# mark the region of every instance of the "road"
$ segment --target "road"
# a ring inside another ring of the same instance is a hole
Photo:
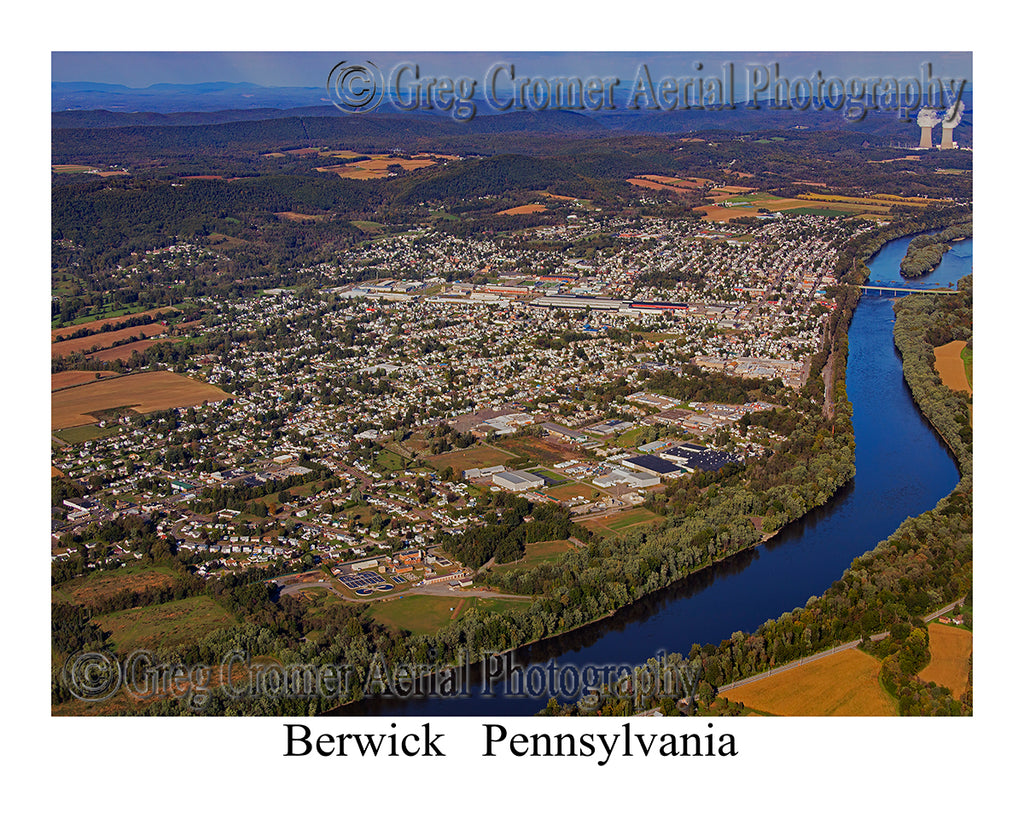
[[[382,602],[412,595],[427,595],[451,597],[519,600],[529,602],[534,598],[528,596],[503,593],[483,588],[464,588],[454,591],[450,589],[446,583],[440,583],[428,586],[412,586],[379,596],[362,598],[346,596],[326,578],[322,581],[303,581],[295,583],[287,583],[279,587],[279,595],[290,595],[297,594],[304,590],[317,589],[330,591],[346,602]]]
[[[855,640],[798,660],[753,676],[718,687],[718,692],[723,693],[729,690],[781,673],[785,671],[852,648],[859,646],[861,641]],[[963,602],[962,598],[923,618],[926,622],[934,619],[946,613]],[[887,631],[869,636],[871,641],[879,641],[890,635]]]

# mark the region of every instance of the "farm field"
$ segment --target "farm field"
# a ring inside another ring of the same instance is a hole
[[[699,185],[687,182],[689,181],[672,177],[651,175],[645,175],[628,179],[628,183],[637,187],[679,193],[684,193],[696,189]]]
[[[156,371],[135,374],[114,379],[107,379],[51,393],[51,429],[61,429],[95,422],[95,413],[127,406],[140,414],[177,407],[192,406],[208,401],[219,401],[232,397],[217,387],[166,371]]]
[[[104,371],[98,371],[68,370],[61,372],[51,374],[51,391],[53,391],[96,381],[101,380],[106,377],[113,377],[115,373]]]
[[[935,358],[935,368],[945,386],[955,391],[963,391],[972,394],[972,389],[967,376],[964,359],[962,355],[966,347],[966,341],[955,341],[934,348]]]
[[[764,679],[729,690],[726,694],[731,701],[740,702],[757,711],[780,716],[897,716],[897,706],[883,690],[878,680],[880,661],[856,649],[849,649]]]
[[[954,697],[959,697],[966,689],[973,645],[973,634],[967,630],[937,623],[932,623],[928,625],[931,662],[917,675],[926,682],[932,682],[949,688]]]
[[[123,652],[136,648],[165,649],[177,644],[191,642],[214,630],[234,624],[235,620],[228,612],[211,598],[204,595],[97,616],[93,618],[102,629],[111,632],[111,640],[118,651]]]
[[[929,200],[918,197],[902,197],[887,195],[868,197],[852,197],[822,193],[804,193],[795,198],[781,198],[749,188],[738,186],[724,186],[711,190],[710,195],[714,204],[701,206],[694,209],[704,213],[704,220],[726,222],[741,216],[757,215],[757,209],[763,208],[771,212],[783,211],[800,214],[841,215],[855,215],[867,218],[877,218],[888,213],[893,205],[898,204],[920,207],[936,204],[940,200]]]
[[[734,219],[746,216],[757,216],[757,209],[752,207],[726,207],[718,205],[706,205],[694,208],[694,211],[702,212],[704,214],[702,218],[707,221],[722,222],[728,222]]]
[[[546,206],[539,203],[533,203],[503,210],[498,212],[497,215],[515,215],[537,213],[546,211]]]
[[[55,164],[50,167],[54,173],[85,173],[98,172],[98,167],[76,164]]]
[[[173,344],[180,343],[180,339],[159,338],[161,339],[149,339],[133,342],[102,350],[87,355],[86,358],[93,361],[105,361],[120,360],[126,362],[130,359],[133,352],[137,349],[140,353],[159,343],[169,343]]]
[[[449,465],[454,471],[460,474],[464,470],[474,468],[482,468],[502,464],[509,460],[509,455],[488,445],[471,446],[469,449],[444,453],[423,458],[437,470],[442,470]]]
[[[110,311],[101,317],[61,327],[55,327],[51,329],[51,343],[59,341],[77,331],[86,330],[99,333],[104,325],[114,324],[119,320],[131,317],[138,317],[155,319],[167,313],[176,312],[174,308],[165,308],[163,309],[133,312],[127,309]]]
[[[313,222],[320,221],[326,218],[324,215],[317,215],[303,214],[291,211],[284,211],[275,213],[277,217],[296,222]]]
[[[166,333],[168,329],[163,323],[154,322],[149,324],[136,326],[102,333],[97,333],[78,338],[55,342],[51,346],[51,357],[65,356],[77,352],[83,352],[97,348],[101,349],[109,348],[118,342],[135,337],[140,339],[143,335],[148,337]]]
[[[523,610],[529,606],[529,601],[510,600],[489,598],[412,594],[398,599],[369,604],[369,614],[381,624],[397,629],[404,629],[416,634],[433,634],[444,625],[474,609],[481,613],[502,612],[518,608]]]
[[[336,173],[340,178],[363,179],[374,179],[389,176],[388,166],[399,164],[405,171],[411,171],[430,166],[436,164],[437,157],[430,155],[418,155],[411,159],[406,159],[383,154],[371,154],[369,159],[338,165],[319,167],[315,169],[319,172]]]

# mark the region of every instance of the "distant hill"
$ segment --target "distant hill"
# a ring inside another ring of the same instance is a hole
[[[51,122],[53,129],[143,126],[202,126],[268,120],[330,118],[336,122],[324,129],[343,138],[379,137],[385,130],[404,135],[459,136],[523,132],[531,130],[549,134],[595,134],[601,131],[661,134],[685,133],[711,129],[753,132],[771,130],[844,130],[916,143],[915,123],[901,120],[892,112],[872,111],[860,122],[848,122],[839,111],[748,109],[740,102],[734,110],[684,110],[670,111],[617,109],[585,112],[549,110],[491,113],[480,99],[476,118],[462,123],[439,111],[400,112],[386,100],[372,114],[346,115],[330,104],[324,88],[288,87],[274,88],[245,83],[158,84],[140,90],[121,85],[85,82],[56,82],[52,83]],[[956,136],[961,144],[972,145],[972,95],[969,89],[964,96],[967,111]]]
[[[178,84],[162,83],[143,88],[132,88],[122,85],[87,82],[53,82],[51,86],[51,111],[106,109],[111,111],[168,113],[181,112],[201,112],[271,108],[282,109],[324,104],[327,100],[325,88],[285,87],[267,87],[249,83],[214,82],[194,84]]]

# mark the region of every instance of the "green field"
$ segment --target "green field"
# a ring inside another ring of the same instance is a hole
[[[365,233],[369,233],[373,234],[378,233],[384,224],[376,222],[363,220],[354,220],[350,223],[355,226]]]
[[[377,456],[374,462],[375,469],[379,472],[390,472],[403,469],[406,465],[409,462],[396,453],[386,450],[382,450]]]
[[[624,448],[629,448],[634,447],[640,437],[652,429],[650,426],[637,426],[618,436],[615,440],[615,445]]]
[[[548,470],[538,468],[533,470],[533,474],[544,477],[547,486],[555,486],[566,483],[568,479],[562,476]]]
[[[493,571],[500,572],[512,568],[531,568],[541,563],[553,560],[562,554],[573,549],[572,544],[567,540],[557,540],[527,544],[525,548],[526,553],[524,558],[513,563],[500,565]]]
[[[564,483],[556,487],[545,487],[540,493],[559,501],[567,501],[573,498],[581,496],[585,499],[591,499],[597,490],[591,485],[574,481],[569,483]]]
[[[473,608],[481,612],[502,612],[518,608],[523,609],[529,606],[529,601],[479,598],[459,596],[409,595],[402,598],[370,604],[369,614],[381,624],[397,629],[407,630],[415,634],[432,634],[457,616],[461,616]]]
[[[745,194],[738,194],[730,197],[726,202],[731,203],[751,203],[775,200],[779,198],[773,195],[761,192],[754,192]]]
[[[617,532],[635,525],[650,523],[660,519],[662,517],[645,508],[639,507],[619,514],[614,516],[614,520],[610,518],[606,524],[607,528]]]
[[[75,444],[108,436],[121,430],[117,425],[113,425],[102,428],[95,424],[88,424],[81,426],[66,428],[52,434],[69,444]]]
[[[618,534],[631,527],[643,525],[662,520],[662,516],[658,515],[643,507],[637,507],[632,509],[604,517],[582,521],[583,525],[595,532],[601,534]]]
[[[786,213],[796,215],[810,215],[833,216],[846,216],[850,215],[850,211],[844,211],[825,208],[806,207],[788,210]]]
[[[78,317],[66,324],[60,322],[59,317],[51,321],[51,329],[56,329],[60,327],[69,327],[101,319],[115,318],[147,312],[179,310],[189,305],[183,302],[174,305],[153,307],[141,309],[136,305],[126,307],[110,308]]]
[[[235,619],[211,598],[205,595],[98,616],[94,619],[101,628],[111,633],[111,640],[118,651],[122,652],[137,648],[165,649],[178,644],[195,641],[211,631],[235,624]]]

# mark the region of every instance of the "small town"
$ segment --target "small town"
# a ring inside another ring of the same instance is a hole
[[[195,566],[199,576],[282,560],[295,568],[330,565],[344,597],[388,592],[409,580],[402,554],[422,554],[415,582],[467,587],[473,573],[435,550],[441,538],[485,523],[475,507],[481,492],[506,490],[536,502],[556,502],[582,521],[642,508],[648,494],[681,475],[741,461],[772,446],[772,432],[738,425],[746,414],[772,410],[774,403],[685,402],[639,388],[653,373],[681,373],[684,365],[776,384],[779,396],[802,385],[831,309],[836,240],[821,217],[765,218],[755,225],[682,228],[658,218],[640,224],[582,213],[565,227],[537,229],[538,238],[560,241],[607,231],[618,243],[584,260],[483,240],[433,236],[426,232],[383,238],[318,276],[328,281],[320,290],[279,289],[233,303],[200,302],[205,321],[189,322],[184,333],[227,331],[245,342],[175,364],[174,372],[219,387],[225,398],[140,417],[133,413],[98,422],[94,437],[58,449],[53,469],[94,490],[53,509],[54,561],[73,553],[64,536],[83,532],[90,524],[133,515],[153,520],[160,535],[202,558]],[[203,255],[187,244],[146,255],[146,265],[196,264]],[[132,557],[127,541],[105,558],[109,565]],[[674,286],[657,285],[665,271],[687,274]],[[379,572],[374,583],[349,583],[372,566]],[[607,402],[593,394],[607,384],[616,387]],[[211,508],[211,496],[229,500],[225,508]]]

